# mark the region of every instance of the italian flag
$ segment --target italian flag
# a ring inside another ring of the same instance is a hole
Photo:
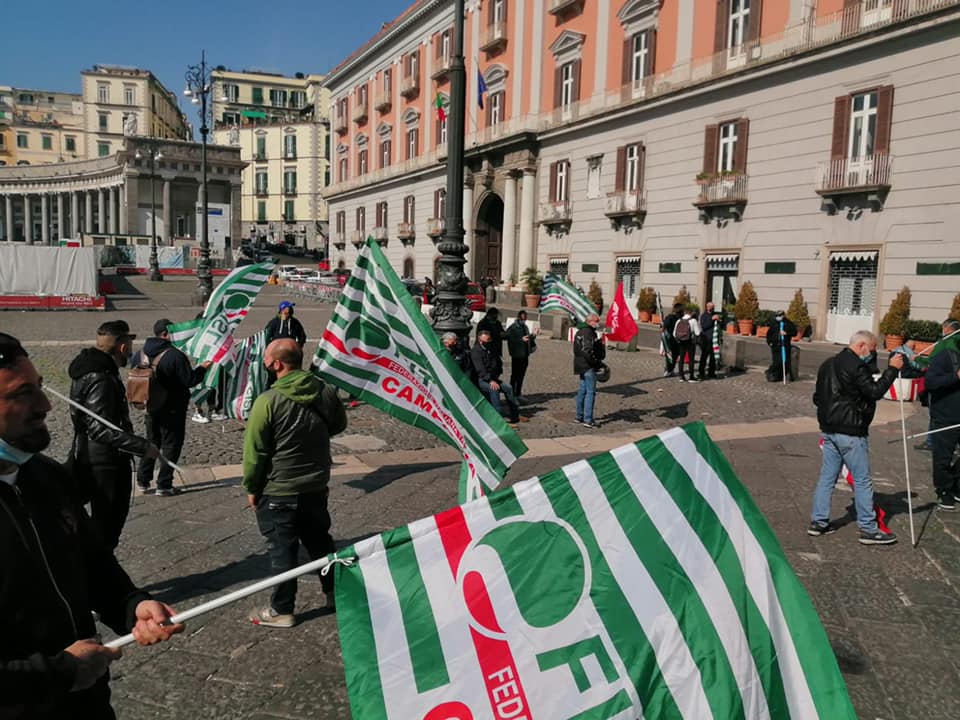
[[[713,719],[852,720],[856,717],[824,629],[769,526],[700,422],[601,454],[357,544],[338,553],[336,589],[340,638],[354,720],[472,720],[482,718]]]
[[[439,91],[437,91],[435,97],[434,104],[436,108],[437,112],[437,116],[440,122],[444,122],[447,118],[447,114],[445,108],[445,104],[441,95]]]

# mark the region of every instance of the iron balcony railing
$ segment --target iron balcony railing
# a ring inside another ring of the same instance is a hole
[[[817,192],[822,192],[868,188],[889,187],[890,183],[893,157],[886,153],[878,153],[864,158],[839,158],[819,163],[817,169]]]
[[[747,174],[728,174],[699,179],[698,183],[700,188],[696,205],[703,205],[737,203],[743,203],[747,201],[748,178]]]

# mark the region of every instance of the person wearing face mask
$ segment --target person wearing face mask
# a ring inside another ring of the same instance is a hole
[[[499,350],[488,329],[480,329],[477,333],[477,338],[476,342],[471,350],[470,357],[480,390],[486,395],[492,405],[498,413],[503,410],[499,394],[503,393],[508,406],[508,421],[510,425],[515,427],[519,421],[519,408],[512,386],[502,380],[503,365]]]
[[[596,330],[601,326],[598,314],[591,314],[586,317],[584,326],[578,330],[573,342],[574,358],[574,373],[580,376],[580,383],[576,399],[575,422],[593,430],[600,426],[594,422],[594,408],[597,378],[597,371],[602,367],[605,354],[605,345]]]
[[[823,363],[819,369],[813,401],[817,409],[818,420],[822,435],[822,465],[819,479],[814,492],[812,513],[808,534],[816,537],[834,532],[837,528],[829,522],[833,490],[843,464],[851,471],[854,482],[854,499],[859,529],[859,543],[867,545],[891,544],[897,541],[895,534],[881,531],[877,524],[868,454],[868,430],[875,414],[876,402],[887,392],[904,363],[902,354],[891,354],[887,368],[875,382],[870,367],[876,360],[877,337],[869,331],[859,331],[853,335],[847,348]]]
[[[70,398],[123,430],[114,430],[75,408],[70,409],[74,432],[69,463],[81,489],[84,501],[89,499],[92,519],[108,548],[116,548],[129,510],[132,485],[132,456],[158,457],[158,448],[147,440],[134,435],[124,388],[118,369],[129,364],[134,336],[124,320],[104,322],[98,329],[95,347],[82,349],[69,365],[68,372],[71,379]]]
[[[792,382],[791,351],[792,338],[798,333],[795,324],[786,317],[781,309],[769,322],[766,340],[771,352],[771,363],[766,372],[765,376],[768,382],[781,382],[785,379]]]
[[[306,341],[306,333],[300,321],[294,317],[294,303],[285,299],[278,305],[278,315],[271,320],[266,327],[266,343],[268,344],[276,339],[289,338],[294,339],[302,349]]]
[[[99,641],[92,611],[118,635],[132,631],[139,645],[147,645],[166,640],[185,626],[168,624],[175,611],[136,587],[105,545],[76,498],[74,481],[64,467],[40,453],[48,447],[51,437],[44,420],[52,407],[43,391],[42,380],[17,338],[0,332],[0,548],[0,638],[0,717],[12,720],[58,720],[65,718],[116,720],[111,707],[108,668],[122,653],[120,649],[104,647]]]

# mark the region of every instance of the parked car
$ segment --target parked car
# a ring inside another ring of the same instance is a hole
[[[479,284],[474,282],[468,282],[467,288],[465,294],[470,309],[474,311],[486,311],[486,306],[485,293]]]
[[[305,253],[303,248],[299,246],[293,245],[287,245],[286,250],[287,254],[292,257],[303,257]]]
[[[277,269],[277,273],[280,279],[286,280],[293,279],[294,276],[299,277],[306,269],[296,265],[280,265]]]

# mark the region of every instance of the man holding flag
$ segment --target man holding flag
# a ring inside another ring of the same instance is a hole
[[[594,313],[587,316],[585,324],[577,333],[574,340],[574,373],[579,375],[580,383],[576,399],[576,422],[592,429],[599,427],[594,421],[594,407],[597,377],[597,371],[601,368],[605,354],[605,347],[597,332],[600,324],[599,316]]]

